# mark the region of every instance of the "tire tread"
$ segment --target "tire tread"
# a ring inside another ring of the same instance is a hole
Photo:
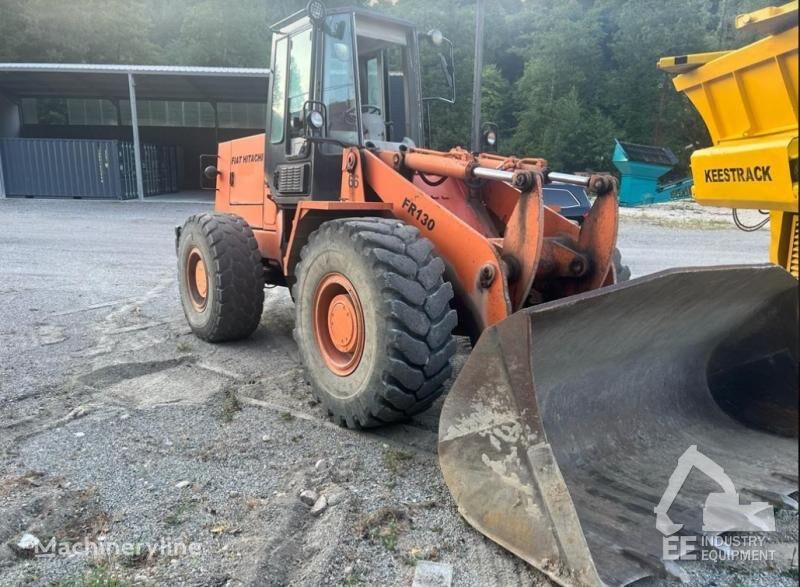
[[[181,231],[182,237],[195,225],[211,251],[212,258],[206,261],[213,265],[214,285],[216,294],[210,322],[202,329],[193,329],[196,335],[209,342],[224,342],[242,339],[251,335],[259,325],[263,309],[264,295],[264,280],[262,259],[253,231],[245,220],[235,214],[200,213],[192,216],[185,222]]]
[[[443,393],[445,384],[452,372],[450,362],[458,347],[452,333],[457,323],[457,314],[450,306],[454,295],[452,285],[445,280],[445,265],[435,251],[432,243],[415,228],[395,219],[375,218],[344,218],[325,222],[310,237],[302,251],[295,273],[301,275],[304,263],[310,259],[337,234],[345,234],[353,243],[354,253],[366,259],[372,273],[377,276],[382,306],[381,311],[386,313],[387,332],[384,357],[379,358],[382,385],[371,402],[352,402],[353,408],[347,413],[337,413],[334,407],[326,404],[325,394],[315,387],[314,377],[307,372],[315,397],[324,404],[336,423],[350,427],[371,427],[405,419],[426,409]],[[294,299],[300,300],[299,278],[294,285]],[[295,338],[312,335],[295,330]]]

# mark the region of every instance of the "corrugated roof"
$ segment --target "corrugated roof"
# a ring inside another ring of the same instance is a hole
[[[86,64],[31,63],[0,63],[0,93],[13,98],[48,96],[52,97],[125,99],[128,95],[128,74],[135,74],[136,90],[139,99],[190,100],[218,102],[266,102],[269,69],[162,65]]]
[[[0,71],[17,72],[50,72],[97,73],[126,74],[131,73],[143,75],[176,75],[209,76],[264,77],[270,75],[270,70],[266,68],[210,67],[170,65],[83,64],[65,63],[0,63]]]

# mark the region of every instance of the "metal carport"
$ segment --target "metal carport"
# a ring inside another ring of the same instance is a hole
[[[138,99],[189,101],[206,101],[214,105],[215,123],[218,129],[217,102],[266,102],[269,69],[154,65],[128,65],[29,63],[0,63],[0,93],[10,104],[18,104],[25,97],[102,98],[114,100],[129,100],[135,159],[137,191],[140,200],[144,199],[138,114],[136,104]]]

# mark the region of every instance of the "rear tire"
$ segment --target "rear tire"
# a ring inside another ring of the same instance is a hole
[[[453,291],[451,284],[444,279],[445,265],[435,253],[433,244],[414,228],[394,219],[352,218],[328,221],[312,234],[302,250],[294,287],[296,326],[294,333],[313,393],[337,423],[353,428],[370,427],[405,419],[428,408],[443,393],[443,385],[451,375],[450,361],[457,348],[452,332],[457,323],[456,312],[450,307]]]
[[[263,264],[252,229],[242,218],[232,214],[202,213],[190,217],[182,227],[178,244],[179,290],[184,313],[192,330],[199,338],[211,342],[231,341],[246,338],[258,327],[263,309],[264,291]]]

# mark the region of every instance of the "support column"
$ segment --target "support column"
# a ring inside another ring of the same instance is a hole
[[[2,156],[0,156],[0,199],[2,199],[6,198],[6,194],[3,173],[3,165]]]
[[[139,135],[138,114],[136,99],[135,82],[133,74],[128,73],[129,99],[131,114],[131,119],[133,138],[135,165],[137,193],[140,201],[144,201],[143,173],[142,171],[141,148]]]
[[[214,122],[215,138],[215,142],[218,146],[219,142],[219,123],[218,106],[218,102],[211,102],[212,107],[214,112]]]
[[[475,15],[475,44],[474,65],[473,88],[473,103],[472,120],[471,151],[475,152],[479,152],[481,148],[481,131],[480,127],[481,123],[481,100],[483,53],[483,37],[485,0],[476,0]]]

